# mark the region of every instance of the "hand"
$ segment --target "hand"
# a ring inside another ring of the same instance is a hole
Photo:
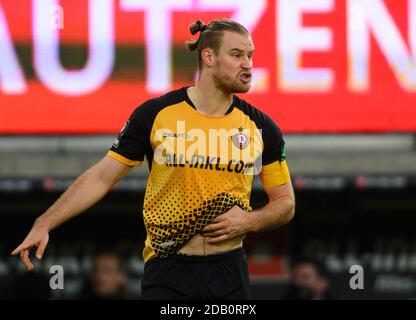
[[[27,236],[24,241],[10,254],[14,256],[20,253],[20,256],[23,263],[28,271],[31,271],[34,267],[32,263],[29,258],[29,253],[32,247],[36,246],[37,248],[36,253],[36,257],[41,260],[48,242],[49,238],[49,229],[46,225],[36,221],[31,230]]]
[[[202,230],[201,235],[210,238],[207,243],[215,243],[230,239],[247,234],[250,230],[254,218],[252,214],[245,211],[238,206],[234,206],[228,211],[215,218],[211,223],[205,226]]]

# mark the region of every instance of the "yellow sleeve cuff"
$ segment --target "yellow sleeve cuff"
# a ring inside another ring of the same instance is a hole
[[[260,174],[260,178],[264,189],[267,189],[282,185],[290,181],[290,175],[288,167],[285,161],[276,161],[272,163],[264,166],[263,165]]]
[[[115,152],[110,150],[109,152],[108,150],[107,156],[108,156],[122,163],[123,164],[130,166],[139,166],[141,165],[143,161],[137,161],[126,158],[119,154]]]

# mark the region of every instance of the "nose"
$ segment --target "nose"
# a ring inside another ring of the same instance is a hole
[[[242,67],[245,69],[250,69],[252,66],[252,60],[248,57],[247,56],[243,59],[242,63]]]

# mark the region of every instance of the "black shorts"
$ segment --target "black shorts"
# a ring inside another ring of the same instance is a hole
[[[186,300],[210,300],[214,299],[243,300],[250,299],[250,291],[249,276],[246,256],[242,247],[234,250],[223,253],[205,256],[193,256],[176,254],[165,258],[156,258],[146,262],[142,282],[142,295],[144,299],[159,300],[175,299]]]

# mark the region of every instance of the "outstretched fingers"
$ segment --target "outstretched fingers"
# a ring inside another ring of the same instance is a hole
[[[13,251],[12,251],[11,255],[15,256],[16,255],[17,255],[23,251],[24,250],[30,249],[33,245],[34,244],[30,244],[25,241],[23,242]]]

